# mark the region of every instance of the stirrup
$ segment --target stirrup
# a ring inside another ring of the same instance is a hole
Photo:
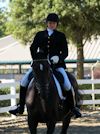
[[[77,118],[83,117],[82,116],[82,115],[79,109],[80,108],[75,107],[71,109],[71,113],[72,112],[74,117]]]
[[[15,109],[9,110],[9,113],[15,115],[15,116],[23,114],[24,110],[24,106],[23,108],[21,107],[19,106],[21,105],[17,105],[17,107]]]

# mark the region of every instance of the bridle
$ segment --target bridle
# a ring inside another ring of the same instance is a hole
[[[51,76],[50,78],[47,84],[46,82],[45,85],[40,85],[40,82],[39,84],[38,79],[34,72],[34,68],[33,70],[34,76],[35,86],[37,90],[38,94],[40,94],[41,90],[41,88],[44,89],[42,88],[46,89],[48,95],[49,91],[49,87],[51,79]],[[33,63],[31,64],[34,64],[34,62],[42,62],[43,61],[44,62],[48,62],[49,66],[51,64],[49,60],[47,59],[37,59],[33,60]],[[51,73],[52,71],[52,69],[50,68]],[[40,64],[41,64],[42,63],[40,63]]]

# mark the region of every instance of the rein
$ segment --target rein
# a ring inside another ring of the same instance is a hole
[[[51,66],[51,63],[49,59],[49,58],[45,59],[34,59],[33,62],[34,62],[38,61],[36,62],[41,61],[48,61],[48,62]]]
[[[34,59],[36,60],[32,60],[35,61],[47,61],[49,59]]]

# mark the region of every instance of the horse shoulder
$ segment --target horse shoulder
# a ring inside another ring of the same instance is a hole
[[[32,105],[34,101],[35,92],[34,85],[34,79],[32,79],[28,87],[26,95],[26,105]]]

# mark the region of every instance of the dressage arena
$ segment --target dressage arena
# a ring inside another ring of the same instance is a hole
[[[100,111],[94,111],[90,110],[92,111],[84,111],[83,113],[83,117],[80,119],[72,119],[70,125],[68,132],[68,134],[100,134]],[[29,134],[27,123],[27,116],[23,115],[25,116],[16,117],[18,118],[13,119],[6,117],[0,117],[0,134]],[[45,124],[39,124],[38,127],[38,134],[46,134],[46,128]],[[60,134],[61,124],[62,123],[57,123],[56,127],[55,132],[54,134]]]

